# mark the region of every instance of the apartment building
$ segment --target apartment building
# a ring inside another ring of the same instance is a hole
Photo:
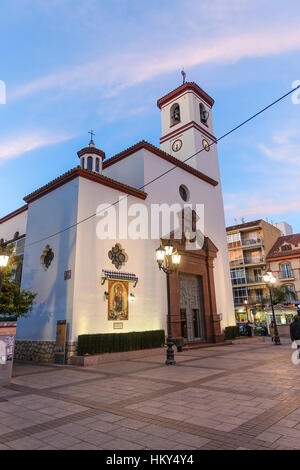
[[[300,297],[300,233],[296,234],[279,237],[267,254],[266,261],[268,262],[268,266],[276,278],[278,285],[285,285],[290,292],[287,296],[286,300],[292,303],[298,303],[297,301]]]
[[[264,304],[268,299],[268,291],[262,278],[263,274],[266,269],[266,255],[281,235],[281,230],[261,219],[254,221],[227,227],[227,240],[230,262],[230,269],[236,320],[239,321],[245,321],[251,318],[251,312],[256,313],[257,310],[262,308]]]

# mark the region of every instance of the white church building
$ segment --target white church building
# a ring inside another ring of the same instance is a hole
[[[141,141],[110,158],[91,141],[89,145],[78,152],[77,166],[23,198],[26,205],[0,219],[0,244],[13,242],[22,262],[21,287],[37,293],[33,309],[26,318],[18,319],[16,355],[29,360],[53,360],[54,354],[57,321],[65,320],[67,327],[67,349],[69,355],[75,353],[78,335],[97,333],[120,333],[164,329],[167,333],[167,291],[166,276],[158,267],[155,250],[172,236],[173,231],[164,232],[163,220],[156,238],[152,236],[158,227],[151,227],[153,208],[191,206],[193,231],[200,222],[203,245],[192,248],[187,233],[171,241],[181,256],[180,268],[170,276],[171,317],[173,336],[183,342],[221,342],[224,338],[221,330],[235,322],[217,148],[213,131],[212,108],[215,101],[193,82],[187,82],[158,100],[157,104],[161,112],[162,132],[159,148],[145,141]],[[117,216],[115,223],[107,224],[108,214]],[[100,233],[104,226],[107,235]]]

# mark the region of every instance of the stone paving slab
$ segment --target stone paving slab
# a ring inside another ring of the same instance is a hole
[[[88,379],[93,379],[95,378],[94,374],[86,374],[82,375],[80,371],[69,370],[63,369],[49,369],[39,374],[34,370],[32,375],[28,373],[23,375],[19,375],[13,379],[13,383],[21,385],[29,386],[33,388],[41,389],[46,388],[57,386],[61,386],[67,385],[71,382],[80,381],[84,381]],[[99,374],[99,377],[105,377],[105,376]]]
[[[235,359],[234,361],[226,356],[224,357],[218,356],[217,361],[215,357],[209,357],[203,358],[191,361],[188,365],[192,367],[201,367],[219,369],[223,372],[225,370],[240,368],[244,367],[247,370],[247,366],[253,363],[249,360]]]
[[[161,391],[169,387],[167,384],[140,380],[134,377],[130,378],[124,377],[120,377],[116,378],[108,378],[105,380],[98,380],[88,384],[88,388],[85,382],[79,384],[67,386],[55,391],[59,394],[74,396],[78,397],[84,400],[92,399],[95,403],[117,403],[126,399],[143,397],[143,395],[150,392]]]
[[[120,374],[120,375],[138,371],[145,369],[145,364],[143,360],[145,358],[142,358],[138,361],[123,361],[104,364],[94,366],[85,368],[86,371],[92,370],[100,373],[109,374]],[[153,365],[154,368],[159,366],[162,362],[162,358],[160,355],[159,358],[158,365]],[[147,369],[149,368],[149,364],[145,360]]]
[[[132,362],[136,362],[139,363],[139,362],[156,364],[160,365],[164,364],[165,359],[165,355],[157,355],[155,356],[151,356],[147,358],[136,359]],[[194,359],[198,359],[199,355],[195,354],[188,354],[184,352],[177,355],[176,360],[177,364],[190,361]]]
[[[149,449],[153,450],[282,449],[300,449],[300,385],[299,366],[292,364],[290,342],[286,340],[282,346],[276,347],[267,338],[265,343],[242,343],[203,349],[192,349],[176,355],[177,366],[165,366],[165,350],[153,350],[146,356],[133,355],[129,359],[96,365],[90,368],[15,363],[12,386],[0,388],[0,450],[14,449],[41,450],[75,449],[82,450],[134,450]]]
[[[158,369],[155,369],[139,372],[131,375],[134,377],[138,377],[143,378],[145,375],[149,378],[158,380],[162,379],[176,382],[185,383],[213,375],[219,372],[225,372],[221,369],[217,369],[218,365],[216,361],[216,369],[202,368],[199,367],[195,368],[191,364],[183,366],[184,365],[179,365],[162,367]]]
[[[21,376],[29,374],[30,375],[37,373],[47,373],[57,369],[57,366],[53,365],[47,365],[47,367],[44,365],[30,364],[15,362],[13,367],[12,376],[14,377]]]
[[[256,368],[248,371],[243,371],[238,374],[226,377],[226,376],[214,379],[206,383],[207,386],[213,386],[218,388],[221,390],[235,390],[236,392],[255,393],[264,393],[266,396],[273,397],[292,388],[294,386],[295,382],[291,376],[288,380],[277,381],[279,380],[274,380],[274,376],[269,374],[265,374],[262,376],[256,374]]]

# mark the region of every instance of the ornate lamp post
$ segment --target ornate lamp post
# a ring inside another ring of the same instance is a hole
[[[1,252],[3,253],[0,253],[0,293],[1,295],[2,284],[3,272],[4,270],[7,266],[9,260],[9,256],[5,253]]]
[[[168,325],[167,350],[167,354],[166,365],[175,365],[173,345],[175,343],[172,337],[171,315],[170,298],[170,282],[169,278],[170,274],[176,272],[180,263],[181,257],[173,247],[172,243],[169,241],[163,248],[162,244],[156,251],[156,259],[158,263],[159,269],[165,271],[167,278],[167,290],[168,312]]]
[[[274,330],[275,336],[274,341],[275,345],[281,345],[280,339],[279,335],[275,316],[273,300],[272,291],[272,286],[276,283],[276,279],[273,275],[272,272],[268,271],[263,277],[263,279],[267,286],[269,290],[271,303],[272,310],[272,314],[274,325]]]

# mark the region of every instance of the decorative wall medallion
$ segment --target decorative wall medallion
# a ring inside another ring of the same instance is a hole
[[[112,263],[116,268],[117,269],[121,269],[121,267],[125,264],[128,259],[128,257],[124,250],[118,242],[108,253],[108,256]]]
[[[54,257],[54,254],[52,250],[49,245],[46,245],[41,257],[40,258],[41,263],[45,270],[47,270],[51,264],[52,261]]]

